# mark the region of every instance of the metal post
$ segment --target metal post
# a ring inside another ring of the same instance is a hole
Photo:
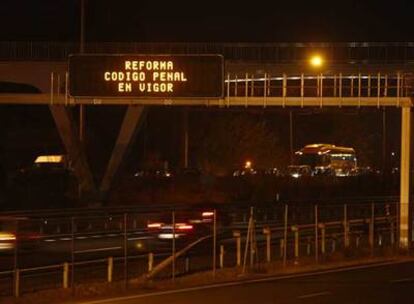
[[[362,85],[362,77],[360,72],[358,75],[358,107],[362,106],[361,105],[361,101]]]
[[[399,242],[399,247],[404,251],[408,250],[409,246],[409,195],[410,159],[410,125],[411,111],[410,107],[402,107],[401,130],[401,149],[400,182],[400,213]]]
[[[214,210],[213,217],[213,262],[213,274],[214,278],[216,274],[216,253],[217,239],[217,235],[216,218],[216,210]]]
[[[368,77],[368,81],[367,96],[370,97],[371,97],[371,76],[369,73]]]
[[[54,74],[55,73],[51,72],[50,85],[50,104],[53,104],[54,102]]]
[[[264,93],[263,98],[264,102],[263,107],[266,107],[267,103],[267,73],[265,73],[264,76]]]
[[[284,225],[284,232],[283,249],[283,265],[286,266],[287,260],[287,236],[288,230],[287,232],[288,226],[288,206],[289,205],[285,204]]]
[[[320,79],[320,106],[322,109],[323,103],[323,75],[321,72]]]
[[[189,150],[189,144],[188,125],[188,112],[189,110],[186,106],[183,110],[184,128],[184,163],[183,161],[184,168],[188,168],[189,164],[188,160],[189,156],[188,154]]]
[[[245,107],[249,106],[248,105],[248,73],[246,73],[245,76]]]
[[[15,273],[16,271],[19,267],[18,262],[19,242],[18,244],[19,236],[19,224],[18,220],[15,220],[15,230],[14,247],[14,269]]]
[[[347,248],[349,247],[349,227],[347,211],[347,206],[345,203],[344,208],[344,220],[343,224],[344,228],[344,247]]]
[[[265,227],[263,230],[264,235],[265,233],[266,239],[266,261],[269,262],[271,261],[271,231],[269,227]]]
[[[350,88],[350,94],[352,98],[354,95],[354,77],[352,74],[350,77],[351,81]]]
[[[63,288],[66,289],[68,288],[69,284],[69,263],[65,262],[63,264]]]
[[[250,223],[251,221],[250,230],[250,267],[253,267],[254,261],[255,250],[254,235],[254,228],[253,207],[251,207],[250,210]]]
[[[318,207],[316,204],[314,207],[315,226],[314,230],[315,234],[315,259],[317,263],[319,259],[319,241],[318,228],[319,230],[318,223]]]
[[[175,278],[175,258],[176,260],[175,254],[176,250],[175,245],[176,233],[175,215],[175,211],[172,211],[172,233],[173,231],[172,240],[172,258],[173,256],[172,263],[172,279],[174,282]]]
[[[283,107],[285,106],[287,94],[287,75],[285,74],[283,74],[283,81],[282,86],[283,86],[282,90],[283,102]]]
[[[223,269],[224,267],[224,245],[220,245],[220,269]]]
[[[227,92],[226,97],[227,107],[229,107],[229,105],[230,99],[229,101],[230,93],[230,73],[227,73],[227,89],[226,94]]]
[[[20,295],[20,271],[19,269],[15,269],[14,274],[14,295],[17,299]]]
[[[72,294],[74,294],[74,288],[75,274],[74,270],[75,264],[75,226],[74,217],[71,217],[71,284]]]
[[[321,230],[321,252],[322,256],[324,256],[326,251],[326,231],[325,226],[322,222],[321,224],[320,222],[319,227]]]
[[[293,132],[293,110],[290,110],[289,113],[289,130],[290,148],[290,161],[292,165],[293,163],[294,155]]]
[[[107,282],[110,283],[112,282],[113,272],[113,257],[108,257],[107,274]]]
[[[236,238],[236,265],[239,266],[241,265],[241,236],[240,231],[234,231],[232,236]]]
[[[371,255],[374,255],[374,235],[375,215],[374,203],[371,203],[371,216],[369,226],[369,243],[370,247]]]
[[[299,231],[298,226],[292,226],[291,229],[294,233],[294,249],[295,263],[299,256]]]
[[[301,77],[301,107],[305,106],[304,105],[304,75],[302,72]]]
[[[124,251],[124,281],[125,287],[127,287],[128,281],[128,246],[127,227],[127,215],[128,214],[124,213],[123,225],[124,245],[123,243]]]
[[[150,273],[151,272],[153,268],[154,256],[152,252],[151,251],[148,255],[148,273]]]

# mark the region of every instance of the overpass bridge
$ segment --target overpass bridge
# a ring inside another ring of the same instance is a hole
[[[228,107],[368,107],[401,107],[401,138],[400,241],[402,247],[407,248],[409,241],[409,208],[410,126],[413,88],[414,54],[414,43],[382,43],[302,44],[241,44],[129,43],[88,44],[86,51],[90,53],[193,54],[223,54],[225,59],[224,97],[220,98],[194,98],[190,99],[170,98],[147,99],[129,98],[75,98],[68,95],[68,71],[67,57],[78,49],[77,44],[41,43],[14,43],[2,42],[0,46],[0,84],[23,84],[32,88],[32,92],[25,93],[11,92],[4,89],[0,90],[0,104],[25,104],[44,105],[49,107],[66,150],[74,165],[75,171],[81,187],[86,193],[103,196],[107,193],[131,142],[141,123],[149,106],[205,106]],[[76,126],[72,118],[71,107],[78,105],[122,105],[128,107],[118,135],[113,151],[103,178],[99,186],[95,185]],[[307,62],[309,55],[316,52],[326,57],[326,64],[318,69],[310,67]]]

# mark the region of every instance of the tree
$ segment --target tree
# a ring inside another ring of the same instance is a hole
[[[205,171],[220,175],[229,173],[236,168],[240,168],[246,160],[252,161],[254,168],[268,168],[280,166],[286,161],[286,148],[280,145],[279,138],[271,129],[268,121],[264,116],[250,113],[244,113],[204,112],[197,115],[197,125],[194,129],[191,141],[197,156],[197,162],[201,168]]]

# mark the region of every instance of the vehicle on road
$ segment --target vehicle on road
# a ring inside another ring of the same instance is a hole
[[[332,176],[349,176],[356,175],[357,169],[357,159],[355,150],[350,147],[338,146],[331,144],[310,144],[295,152],[295,163],[289,167],[291,176],[297,177],[298,173],[294,170],[299,171],[306,166],[309,168],[311,176],[323,175]],[[305,174],[300,174],[301,176]]]

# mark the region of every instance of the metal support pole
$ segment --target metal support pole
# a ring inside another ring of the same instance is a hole
[[[284,232],[283,249],[283,265],[286,266],[287,260],[287,241],[288,217],[288,205],[285,204],[284,221]]]
[[[75,226],[74,217],[72,217],[71,220],[71,284],[72,294],[74,294],[74,290],[75,274],[74,270],[75,264]]]
[[[320,222],[319,227],[321,230],[321,252],[322,256],[324,256],[326,251],[326,231],[325,226],[322,222],[321,224]]]
[[[184,168],[188,168],[189,164],[188,157],[189,159],[189,153],[188,155],[189,149],[189,144],[188,125],[188,118],[189,114],[188,112],[189,110],[186,106],[183,110],[184,129],[184,160],[183,162]]]
[[[107,274],[107,282],[110,283],[112,282],[113,274],[113,257],[108,257]]]
[[[374,241],[375,235],[374,229],[375,225],[375,210],[374,203],[371,203],[371,216],[369,224],[369,242],[371,254],[373,257],[374,253],[374,251],[375,239]]]
[[[123,244],[124,252],[124,282],[126,288],[128,284],[128,246],[127,227],[127,215],[128,214],[124,213],[123,220],[123,231],[124,240]]]
[[[152,270],[153,269],[154,255],[151,251],[148,255],[148,272],[149,274]]]
[[[294,156],[294,152],[293,135],[293,110],[290,110],[289,113],[289,130],[290,148],[290,160],[291,164],[293,164]]]
[[[220,269],[223,269],[224,267],[224,245],[220,245]]]
[[[347,248],[349,247],[349,227],[347,211],[347,206],[345,203],[344,208],[344,220],[343,224],[344,228],[344,247]]]
[[[17,299],[20,295],[20,271],[19,269],[15,269],[14,274],[14,295]]]
[[[314,230],[315,234],[315,259],[317,263],[319,259],[319,236],[318,234],[319,230],[318,224],[318,207],[316,204],[314,207],[315,226]]]
[[[291,229],[294,233],[294,255],[296,261],[299,257],[299,230],[297,226],[292,226]]]
[[[239,266],[241,265],[241,236],[240,231],[234,231],[232,236],[236,238],[236,265]]]
[[[269,227],[265,227],[263,230],[264,235],[265,233],[266,239],[266,261],[269,262],[271,261],[271,231]]]
[[[69,286],[69,263],[65,262],[63,264],[63,286],[61,286],[65,289],[67,289]]]
[[[172,258],[173,256],[172,263],[172,280],[175,281],[175,267],[176,259],[175,255],[176,251],[175,245],[176,246],[175,242],[176,236],[176,232],[175,215],[175,211],[172,211],[172,229],[173,233],[172,238]]]
[[[255,244],[254,235],[255,231],[254,224],[254,219],[253,215],[254,215],[253,207],[251,207],[250,210],[250,223],[251,221],[250,230],[250,267],[253,267],[254,261],[255,249]]]
[[[410,158],[410,125],[411,111],[410,107],[402,107],[401,130],[401,146],[400,191],[400,216],[399,239],[399,248],[405,251],[409,249],[409,194]]]
[[[302,72],[301,77],[301,107],[305,106],[304,105],[304,75]]]
[[[213,215],[213,276],[215,276],[216,272],[216,256],[217,238],[217,229],[216,214],[216,210],[214,210]]]

